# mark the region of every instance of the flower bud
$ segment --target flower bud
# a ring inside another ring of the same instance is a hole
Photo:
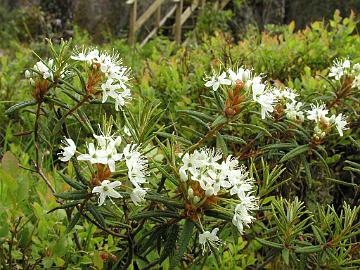
[[[190,187],[189,186],[188,193],[188,198],[191,199],[194,197],[194,192],[192,188]]]
[[[29,79],[31,76],[31,74],[29,70],[26,70],[25,73],[25,78]]]
[[[200,200],[201,199],[197,196],[194,196],[193,201],[196,205]]]
[[[31,77],[29,80],[31,86],[35,86],[35,82]]]

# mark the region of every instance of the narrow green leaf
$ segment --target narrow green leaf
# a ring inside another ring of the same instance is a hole
[[[98,211],[97,210],[95,206],[93,204],[89,203],[88,202],[87,207],[88,209],[93,216],[94,218],[101,226],[106,227],[105,219],[104,218],[102,214]]]
[[[77,68],[73,67],[70,68],[75,71],[77,75],[80,80],[82,88],[85,93],[86,90],[86,83],[84,78],[81,73]]]
[[[176,244],[177,239],[178,239],[179,230],[179,226],[176,222],[175,224],[172,224],[167,230],[167,237],[164,245],[163,250],[160,257],[160,265],[167,257],[172,256],[173,256],[175,250]]]
[[[153,163],[160,172],[170,180],[173,184],[178,185],[178,181],[163,168],[163,166],[159,165],[155,160]]]
[[[78,211],[72,218],[68,226],[67,225],[66,233],[68,233],[73,229],[80,219],[81,215]]]
[[[210,249],[215,258],[215,262],[216,262],[218,268],[220,269],[221,265],[221,260],[218,249],[214,247],[214,246],[210,244],[209,247],[210,245]]]
[[[192,115],[199,118],[204,120],[207,121],[213,122],[214,120],[212,116],[209,116],[203,113],[195,111],[189,110],[178,110],[177,112],[184,114],[187,114]]]
[[[67,184],[74,188],[78,190],[85,190],[87,187],[83,184],[79,182],[75,181],[72,180],[65,175],[59,172],[58,173]]]
[[[357,188],[358,186],[358,185],[354,183],[350,183],[340,180],[332,178],[327,177],[326,179],[325,177],[325,179],[335,183],[338,184],[346,186],[351,187]]]
[[[54,208],[47,212],[48,214],[57,210],[61,209],[65,209],[74,207],[80,203],[80,201],[75,201],[73,202],[72,202],[60,205],[60,206]]]
[[[165,197],[162,196],[158,194],[154,193],[148,193],[145,197],[146,200],[148,200],[162,203],[166,205],[172,206],[178,208],[184,208],[184,204],[182,202],[178,201]]]
[[[249,128],[247,129],[254,131],[259,130],[263,132],[267,135],[271,137],[272,137],[272,135],[267,129],[256,125],[251,124],[247,124],[239,123],[241,124],[237,124],[237,126],[245,128]]]
[[[59,193],[54,194],[55,197],[60,198],[66,200],[76,200],[83,199],[89,196],[89,193],[88,195],[87,190],[84,190],[80,191],[75,191],[71,192]]]
[[[194,223],[190,220],[186,219],[184,224],[183,229],[178,242],[178,248],[174,255],[174,256],[171,257],[170,261],[170,265],[169,269],[175,269],[181,260],[188,246],[192,233],[194,225]]]
[[[5,111],[5,114],[9,114],[17,110],[24,108],[28,106],[31,106],[37,104],[37,101],[35,100],[27,100],[29,101],[24,101],[16,104],[12,106]]]
[[[241,145],[246,144],[246,141],[239,137],[227,135],[224,135],[222,134],[223,139],[226,141],[231,142],[236,144],[240,144]]]
[[[179,216],[178,214],[174,212],[167,211],[151,210],[153,211],[149,211],[136,214],[130,216],[129,218],[132,219],[136,220],[145,218],[156,217],[162,217],[175,218],[179,218]]]
[[[294,149],[293,149],[281,158],[279,162],[282,163],[294,158],[295,157],[305,152],[306,152],[311,149],[310,145],[306,144],[307,145],[302,145],[297,147]]]
[[[322,247],[319,245],[315,245],[317,246],[311,246],[299,247],[295,247],[294,251],[297,253],[314,253],[318,252],[322,250]]]
[[[223,115],[219,115],[214,121],[211,125],[212,129],[213,128],[220,125],[224,124],[229,120]]]
[[[297,145],[293,143],[279,143],[277,144],[271,144],[266,146],[262,148],[262,150],[266,150],[279,149],[287,149],[296,147]]]
[[[183,143],[189,145],[191,145],[194,144],[190,141],[186,139],[176,135],[163,132],[155,132],[155,134],[159,135],[159,136],[171,139],[171,138],[175,138],[175,140],[176,140]]]
[[[224,155],[227,156],[228,154],[228,149],[224,139],[220,133],[218,131],[216,134],[216,147],[221,149]]]
[[[315,225],[311,225],[312,230],[318,242],[322,244],[325,243],[326,240],[324,235],[320,228],[319,227]]]
[[[255,239],[263,245],[279,249],[283,249],[284,247],[284,245],[277,243],[269,241],[264,239],[258,238]]]
[[[289,250],[287,248],[283,248],[285,249],[282,249],[282,257],[286,265],[289,265]]]
[[[220,212],[216,210],[207,210],[203,213],[205,213],[205,215],[217,218],[228,221],[232,221],[232,215],[225,212]]]

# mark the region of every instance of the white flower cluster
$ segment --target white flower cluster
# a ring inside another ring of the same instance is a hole
[[[330,112],[329,111],[324,104],[311,104],[311,110],[307,110],[307,119],[314,121],[316,125],[314,129],[314,134],[315,138],[319,139],[323,138],[326,134],[325,129],[335,126],[340,136],[343,136],[343,130],[347,129],[346,127],[347,123],[344,117],[341,113],[337,115],[333,115],[329,117],[326,115]]]
[[[204,192],[205,199],[211,196],[216,196],[221,190],[230,193],[230,195],[237,195],[240,202],[236,207],[233,222],[242,234],[243,231],[243,226],[249,224],[252,219],[250,215],[252,210],[256,209],[257,201],[256,197],[252,195],[254,187],[254,179],[251,178],[245,167],[239,165],[239,161],[231,156],[228,156],[226,160],[219,163],[222,156],[221,152],[206,148],[202,148],[202,149],[191,154],[187,153],[182,157],[182,165],[179,170],[180,177],[182,181],[190,183],[194,181],[198,183]],[[195,204],[204,199],[194,194],[193,188],[189,187],[188,192],[188,199]],[[243,210],[241,214],[239,209]]]
[[[122,61],[118,54],[109,54],[105,52],[101,52],[96,49],[91,50],[84,50],[81,52],[76,54],[71,57],[73,60],[85,62],[92,66],[98,67],[101,72],[105,75],[106,81],[101,85],[102,93],[102,102],[105,103],[109,96],[115,100],[115,108],[117,111],[126,104],[127,101],[131,99],[131,92],[128,86],[129,79],[129,73],[130,69],[127,67],[122,65]]]
[[[145,195],[146,195],[147,189],[142,187],[143,184],[147,183],[146,177],[148,174],[147,170],[148,166],[148,160],[139,152],[139,146],[135,144],[126,144],[122,151],[123,152],[118,151],[122,141],[121,137],[103,133],[99,135],[94,134],[95,141],[88,144],[88,153],[77,155],[77,160],[90,162],[92,164],[100,164],[107,165],[112,173],[116,171],[116,164],[119,162],[125,161],[128,171],[128,177],[134,188],[132,191],[131,196],[132,201],[137,205],[143,200]],[[66,138],[63,148],[63,152],[60,153],[61,157],[60,160],[67,161],[76,154],[76,146],[72,139]],[[107,185],[111,182],[102,181],[102,190],[105,186],[106,191],[115,187]],[[99,204],[101,205],[104,201],[102,198],[102,193],[100,193]],[[99,187],[95,187],[92,192],[99,192]]]
[[[354,88],[360,88],[360,64],[358,63],[354,64],[348,59],[341,60],[337,59],[333,60],[333,65],[330,69],[329,73],[329,77],[333,77],[336,81],[338,81],[342,79],[342,77],[347,76],[353,77],[352,86]]]
[[[274,103],[276,102],[276,98],[274,94],[270,91],[262,81],[262,75],[257,76],[253,75],[252,70],[241,67],[234,71],[230,68],[227,72],[222,72],[220,76],[214,75],[206,81],[205,86],[210,87],[215,91],[222,85],[235,85],[239,81],[244,82],[245,91],[252,93],[252,97],[254,101],[261,105],[261,115],[264,120],[265,116],[274,111]]]
[[[286,88],[282,89],[276,87],[272,87],[271,91],[274,95],[277,102],[283,105],[285,109],[284,110],[286,118],[298,122],[303,122],[304,120],[304,113],[301,109],[303,105],[303,103],[302,102],[298,102],[296,99],[298,95],[290,88]]]

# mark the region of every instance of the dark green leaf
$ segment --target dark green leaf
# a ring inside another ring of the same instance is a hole
[[[53,194],[56,196],[54,197],[60,198],[66,200],[76,200],[83,199],[89,196],[89,193],[88,195],[87,190],[83,190],[81,191],[75,191],[71,192],[59,193]]]
[[[79,182],[75,181],[72,180],[65,175],[59,172],[58,173],[62,178],[65,182],[75,189],[80,190],[85,190],[87,187],[83,184]]]
[[[293,149],[285,155],[283,156],[279,162],[285,162],[305,152],[306,152],[311,149],[310,145],[306,144],[307,145],[302,145],[297,147],[294,149]]]
[[[194,225],[194,223],[190,220],[186,219],[178,243],[178,248],[177,250],[171,258],[170,261],[170,265],[169,269],[175,269],[181,260],[184,254],[187,249],[192,233]]]
[[[80,219],[81,215],[78,211],[72,218],[68,226],[67,227],[66,232],[68,233],[73,229]]]
[[[24,101],[16,104],[12,106],[4,112],[7,114],[9,114],[17,110],[24,108],[28,106],[31,106],[37,104],[37,101],[35,100],[27,100],[29,101]]]

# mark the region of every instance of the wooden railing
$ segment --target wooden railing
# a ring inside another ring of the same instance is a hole
[[[155,18],[155,26],[140,44],[141,47],[147,43],[158,31],[165,23],[169,18],[175,14],[175,23],[173,27],[174,36],[177,43],[181,43],[182,27],[183,25],[197,8],[200,8],[200,12],[203,10],[206,0],[193,0],[190,6],[188,6],[183,12],[183,0],[155,0],[139,18],[137,18],[137,0],[128,0],[127,2],[130,6],[130,13],[128,43],[133,46],[136,42],[136,33],[144,24],[149,19],[154,16]],[[161,7],[164,3],[170,1],[174,3],[174,4],[167,12],[161,19]],[[214,7],[218,9],[222,9],[232,0],[219,0],[214,2]]]

